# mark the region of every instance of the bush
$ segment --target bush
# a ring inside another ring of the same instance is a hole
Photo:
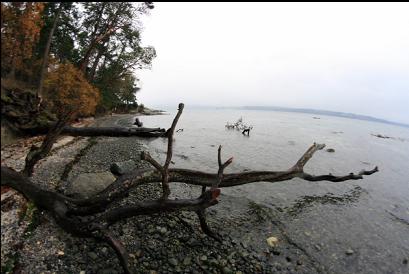
[[[100,99],[100,95],[98,89],[91,85],[85,78],[82,72],[69,63],[57,65],[55,69],[48,73],[45,83],[45,87],[47,99],[52,103],[53,110],[58,116],[65,115],[69,112],[74,112],[78,116],[89,116],[94,114],[97,105]]]

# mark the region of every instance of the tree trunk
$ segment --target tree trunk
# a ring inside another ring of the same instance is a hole
[[[1,166],[1,186],[11,187],[22,194],[40,209],[48,211],[54,218],[57,224],[67,232],[80,237],[89,237],[104,241],[112,247],[117,255],[125,273],[136,273],[128,260],[129,256],[125,248],[119,239],[115,238],[109,227],[122,220],[133,217],[143,215],[163,214],[180,211],[188,211],[195,212],[199,219],[202,231],[210,237],[221,242],[221,237],[210,229],[206,221],[206,209],[217,204],[221,192],[220,188],[236,186],[256,182],[279,182],[297,178],[309,181],[324,181],[339,182],[363,179],[363,175],[370,175],[379,171],[377,167],[371,170],[363,170],[356,174],[352,173],[342,176],[335,176],[331,174],[315,176],[304,172],[304,167],[317,151],[322,150],[326,145],[314,143],[299,159],[296,163],[287,170],[279,171],[258,171],[224,174],[225,168],[233,162],[233,156],[223,163],[221,153],[221,146],[219,146],[217,160],[219,168],[216,174],[202,172],[195,170],[169,168],[173,153],[173,136],[176,125],[184,107],[183,103],[179,105],[178,112],[169,130],[165,133],[168,140],[168,146],[165,163],[162,165],[151,157],[149,153],[142,152],[141,159],[150,163],[155,169],[138,169],[123,175],[103,190],[92,197],[87,199],[75,199],[53,191],[42,189],[38,183],[33,183],[28,177],[5,166]],[[162,197],[156,200],[133,201],[130,205],[111,206],[114,202],[118,202],[129,196],[130,190],[144,183],[162,183]],[[31,151],[26,160],[27,165],[23,172],[28,175],[32,173],[34,165],[50,151],[52,144],[60,133],[68,130],[62,127],[66,121],[60,120],[49,133],[40,149]],[[202,186],[202,193],[197,199],[169,199],[168,197],[171,192],[169,186],[170,182],[178,182],[195,185]],[[99,136],[110,136],[103,132],[126,130],[131,130],[124,128],[67,128],[73,131],[86,131],[91,129],[94,134],[101,130]],[[133,128],[134,132],[146,132],[153,129],[139,129]]]
[[[61,13],[63,5],[61,2],[55,16],[53,24],[53,25],[49,34],[45,49],[44,51],[42,64],[40,74],[40,78],[37,92],[37,96],[41,98],[42,98],[42,94],[44,79],[46,72],[46,71],[48,64],[48,60],[50,49],[52,39],[54,32],[56,28],[60,13]]]
[[[82,128],[68,127],[64,127],[62,131],[61,130],[61,135],[80,136],[99,136],[122,137],[129,137],[133,136],[146,137],[166,137],[166,130],[159,128],[143,128],[111,127],[90,127]]]
[[[98,53],[94,62],[91,70],[89,75],[87,75],[88,80],[92,82],[94,79],[97,67],[100,60],[103,54],[103,50],[101,49],[97,51],[99,52]]]

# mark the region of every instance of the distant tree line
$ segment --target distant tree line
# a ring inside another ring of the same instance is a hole
[[[133,74],[136,69],[149,68],[156,53],[154,47],[141,47],[141,16],[148,14],[153,7],[151,2],[134,3],[130,2],[1,2],[1,78],[16,83],[23,83],[28,86],[41,98],[43,103],[48,105],[56,112],[68,112],[74,110],[81,115],[91,115],[97,111],[104,112],[122,105],[136,105],[136,99],[135,95],[139,88],[137,84],[138,80]]]

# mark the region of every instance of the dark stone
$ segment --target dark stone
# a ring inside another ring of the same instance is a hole
[[[335,150],[331,148],[327,149],[326,151],[331,153],[335,152]]]
[[[115,175],[122,175],[128,173],[132,171],[136,168],[136,163],[132,160],[127,160],[129,161],[117,162],[112,164],[110,168],[110,171]]]
[[[178,265],[178,261],[174,258],[170,258],[169,261],[170,264],[174,266],[177,266]]]
[[[98,257],[98,255],[94,252],[88,252],[88,255],[91,259],[96,260]]]
[[[186,265],[186,266],[191,264],[191,259],[192,261],[191,257],[185,257],[183,261],[183,264]]]
[[[351,249],[347,249],[349,250],[346,250],[345,254],[346,252],[346,255],[350,255],[354,254],[354,251]]]

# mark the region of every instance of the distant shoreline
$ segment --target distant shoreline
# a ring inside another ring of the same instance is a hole
[[[353,119],[368,121],[376,122],[381,123],[395,125],[404,127],[409,128],[409,124],[402,123],[390,121],[369,116],[350,113],[338,112],[334,111],[322,110],[311,109],[297,108],[278,107],[270,106],[272,107],[265,106],[267,107],[261,106],[243,106],[235,108],[236,109],[256,110],[267,111],[283,111],[292,112],[305,113],[319,115],[323,115],[339,117]]]
[[[398,122],[395,122],[369,116],[350,113],[338,112],[335,111],[321,110],[302,108],[279,107],[273,106],[241,106],[233,107],[235,106],[230,107],[224,106],[194,106],[194,105],[189,108],[196,109],[226,109],[247,110],[270,111],[292,112],[301,113],[331,116],[345,118],[375,122],[393,125],[409,128],[409,124],[402,123]]]
[[[318,115],[322,115],[360,120],[367,121],[375,122],[409,128],[409,124],[391,121],[370,116],[350,113],[341,112],[325,110],[322,110],[303,108],[277,107],[278,106],[217,106],[195,105],[187,105],[186,108],[189,109],[227,109],[246,110],[269,111],[273,111],[290,112],[311,114]],[[173,107],[169,106],[163,106],[160,108],[169,109],[161,112],[168,112],[173,110]]]

